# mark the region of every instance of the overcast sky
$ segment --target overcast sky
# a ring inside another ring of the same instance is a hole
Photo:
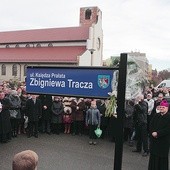
[[[0,8],[0,31],[23,30],[34,29],[79,26],[79,16],[80,8],[83,7],[97,6],[102,10],[104,42],[104,47],[103,52],[104,58],[109,58],[110,56],[119,55],[123,52],[137,51],[138,52],[145,53],[151,65],[152,63],[153,69],[160,70],[170,68],[170,0],[96,0],[30,0],[26,1],[22,0],[0,0],[1,3]]]

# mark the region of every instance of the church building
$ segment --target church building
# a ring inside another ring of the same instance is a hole
[[[24,81],[25,79],[27,66],[51,66],[55,67],[60,66],[102,66],[102,60],[103,56],[102,52],[103,48],[103,41],[102,18],[102,14],[101,10],[97,7],[84,7],[80,9],[80,17],[79,26],[75,27],[54,28],[14,31],[0,32],[0,80],[3,81],[13,80]]]

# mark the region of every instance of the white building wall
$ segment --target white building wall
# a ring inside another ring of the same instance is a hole
[[[98,11],[98,21],[97,23],[92,25],[89,30],[89,39],[87,41],[86,46],[87,50],[83,55],[79,57],[79,66],[102,66],[103,52],[103,38],[102,21],[102,13],[99,9]],[[92,53],[90,52],[93,51]]]
[[[94,26],[94,50],[95,48],[94,54],[94,58],[93,56],[94,62],[93,61],[94,65],[95,66],[102,66],[103,54],[103,37],[102,22],[102,13],[99,9],[98,14],[98,21]]]
[[[91,54],[88,50],[81,56],[79,56],[79,66],[91,66]]]

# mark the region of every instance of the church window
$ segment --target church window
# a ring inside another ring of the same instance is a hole
[[[29,48],[30,46],[30,44],[26,44],[26,48]]]
[[[2,64],[1,71],[1,75],[6,75],[6,65],[4,64]]]
[[[49,42],[48,47],[53,47],[53,45],[54,44],[50,43]]]
[[[37,47],[41,47],[41,44],[39,43],[35,46]]]
[[[12,76],[17,76],[17,65],[15,63],[12,67]]]
[[[87,9],[85,12],[85,19],[88,20],[90,19],[92,13],[90,9]]]

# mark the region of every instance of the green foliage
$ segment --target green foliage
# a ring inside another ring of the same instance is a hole
[[[120,61],[120,57],[111,57],[111,62],[109,66],[112,67],[116,67]]]
[[[115,113],[116,101],[116,97],[115,96],[111,96],[108,104],[106,108],[105,115],[106,117],[110,117],[114,115]]]

